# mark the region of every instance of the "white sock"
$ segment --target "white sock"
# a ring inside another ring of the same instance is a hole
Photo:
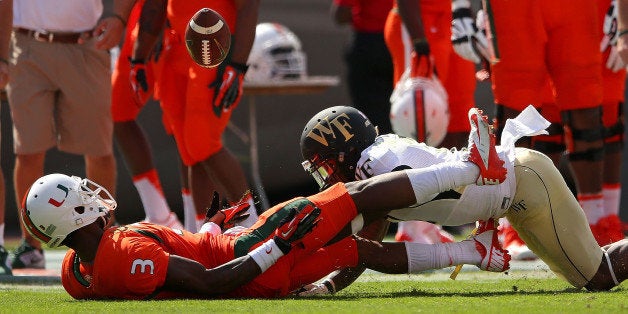
[[[197,215],[192,196],[188,190],[182,189],[182,199],[184,215],[184,228],[188,231],[194,233],[198,231],[196,217]]]
[[[435,194],[450,190],[459,187],[475,183],[479,175],[479,169],[474,163],[463,161],[457,161],[453,162],[448,162],[435,165],[425,168],[405,170],[411,182],[418,203],[423,203],[432,199]]]
[[[1,223],[0,226],[0,246],[4,246],[4,235],[5,223]]]
[[[460,242],[435,244],[423,244],[419,243],[405,242],[408,259],[408,273],[416,273],[427,270],[438,269],[461,264],[467,264],[478,265],[481,261],[481,257],[475,246],[474,240],[471,239]]]
[[[195,222],[196,230],[201,230],[202,227],[205,223],[205,217],[203,216],[198,215],[196,216],[195,217]]]
[[[617,215],[619,214],[620,207],[621,189],[621,184],[605,184],[602,191],[604,203],[604,216]]]
[[[157,223],[167,220],[171,212],[162,191],[155,186],[148,178],[142,178],[133,182],[138,192],[146,214],[147,221]]]
[[[587,220],[590,225],[596,224],[599,220],[605,216],[604,203],[603,195],[601,193],[597,194],[578,194],[578,201],[584,211]]]

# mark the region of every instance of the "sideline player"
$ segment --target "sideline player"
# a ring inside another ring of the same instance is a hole
[[[143,130],[137,121],[137,117],[153,92],[154,78],[158,73],[158,58],[162,51],[153,51],[147,59],[132,59],[132,50],[138,34],[139,26],[138,22],[145,0],[141,0],[136,2],[130,14],[123,44],[112,75],[112,115],[114,123],[114,137],[131,175],[133,183],[137,190],[143,205],[147,221],[175,228],[182,228],[181,223],[175,213],[171,211],[165,197],[158,174],[154,165],[150,146]],[[133,81],[134,91],[130,88]]]
[[[466,113],[474,106],[474,93],[476,84],[474,77],[475,68],[473,63],[463,59],[455,53],[451,41],[452,10],[454,11],[453,18],[457,18],[458,3],[465,3],[469,0],[461,0],[452,2],[439,0],[399,0],[394,2],[393,8],[389,13],[384,29],[385,40],[392,57],[394,74],[394,84],[397,84],[403,73],[410,68],[412,63],[418,63],[425,73],[419,75],[428,77],[428,71],[435,71],[446,90],[448,98],[450,117],[446,135],[440,146],[461,148],[466,146],[467,136],[469,129]],[[440,241],[445,241],[452,236],[440,230],[440,227],[422,222],[400,222],[396,238],[400,240],[405,239],[413,241],[422,238],[422,234],[439,234]],[[421,142],[425,139],[416,139]]]
[[[158,34],[167,19],[171,27],[168,36],[170,43],[168,53],[164,55],[162,71],[159,77],[159,96],[165,120],[170,124],[182,162],[188,167],[198,170],[204,170],[206,174],[232,205],[244,198],[251,206],[249,219],[244,224],[252,223],[256,220],[257,214],[253,198],[240,163],[222,143],[222,135],[233,111],[237,106],[242,95],[243,79],[248,68],[246,63],[254,39],[259,5],[259,0],[230,0],[193,2],[180,0],[160,1],[146,1],[151,9],[143,11],[151,13],[140,17],[140,34],[134,50],[133,58],[137,58],[136,52],[146,51],[146,47],[152,47],[157,39],[153,36],[145,36],[141,34]],[[185,31],[190,19],[202,7],[211,8],[223,16],[232,32],[232,45],[226,60],[219,67],[208,69],[197,65],[189,56],[184,39]],[[199,193],[207,195],[212,186],[195,187],[193,182],[201,182],[193,176],[197,171],[191,171],[190,185],[195,202],[203,198],[193,195]],[[201,204],[194,204],[197,210],[205,207]]]
[[[590,290],[610,289],[621,282],[628,271],[628,241],[623,240],[602,248],[595,241],[583,212],[550,159],[538,152],[527,149],[514,149],[514,142],[523,135],[535,135],[549,124],[530,106],[517,119],[509,120],[503,133],[502,146],[497,147],[500,157],[505,160],[508,174],[505,182],[499,185],[483,186],[469,185],[465,187],[431,195],[428,200],[408,211],[391,211],[388,216],[388,220],[424,220],[446,225],[458,225],[480,220],[486,221],[506,216],[532,250],[549,266],[551,270],[577,288],[585,287]],[[337,182],[368,178],[377,175],[412,168],[427,168],[463,158],[466,152],[435,148],[392,134],[376,136],[375,128],[365,116],[354,108],[346,107],[331,107],[314,116],[306,125],[301,140],[301,146],[305,168],[321,186],[328,186]],[[323,282],[305,287],[301,295],[333,293],[347,286],[360,275],[364,268],[350,270],[328,276]],[[615,270],[609,272],[608,264]]]
[[[488,37],[492,46],[491,71],[498,123],[500,130],[508,118],[512,118],[530,104],[539,105],[544,101],[542,91],[549,75],[554,88],[555,102],[561,116],[568,153],[568,158],[574,174],[578,200],[596,235],[599,239],[596,225],[604,214],[605,202],[603,192],[605,149],[605,132],[602,102],[603,98],[602,57],[600,50],[600,24],[599,7],[602,1],[574,0],[557,0],[526,3],[511,1],[485,1],[485,11],[488,17]]]
[[[475,182],[497,184],[505,179],[506,171],[495,150],[494,141],[483,141],[491,136],[487,127],[475,134],[466,160],[451,161],[428,169],[412,169],[345,184],[339,183],[313,196],[296,198],[275,206],[264,213],[251,228],[234,234],[191,233],[148,223],[140,223],[106,229],[107,216],[118,206],[105,189],[90,180],[58,174],[44,176],[35,182],[25,197],[21,217],[28,229],[36,238],[52,247],[66,245],[70,247],[62,265],[62,283],[69,294],[78,299],[103,298],[142,299],[182,297],[209,298],[262,297],[266,298],[285,296],[302,285],[313,282],[333,270],[360,264],[379,271],[390,273],[418,272],[430,267],[442,267],[457,263],[473,263],[486,270],[503,271],[508,268],[508,256],[493,246],[496,237],[493,229],[480,233],[474,238],[457,243],[437,244],[443,251],[439,254],[424,249],[427,245],[415,243],[380,243],[349,236],[362,228],[362,223],[381,219],[389,212],[388,208],[403,208],[428,201],[432,194]],[[45,228],[52,223],[57,228]],[[483,160],[489,162],[487,170]]]

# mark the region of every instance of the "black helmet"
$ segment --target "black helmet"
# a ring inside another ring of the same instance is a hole
[[[377,129],[363,113],[353,107],[343,106],[336,106],[321,111],[311,118],[304,128],[300,141],[301,154],[305,160],[302,164],[307,173],[312,175],[322,189],[338,182],[354,181],[355,177],[355,169],[362,151],[375,142],[378,133]]]

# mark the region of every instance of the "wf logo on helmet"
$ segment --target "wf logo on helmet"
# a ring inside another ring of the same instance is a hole
[[[66,187],[60,184],[58,184],[57,187],[59,189],[66,193],[64,195],[62,200],[60,201],[51,198],[47,202],[54,206],[56,207],[60,207],[65,201],[66,197],[67,198],[69,191],[70,190]]]
[[[349,123],[350,117],[346,114],[342,114],[337,116],[337,117],[330,121],[327,117],[319,122],[308,134],[307,137],[311,138],[325,146],[330,146],[327,140],[327,136],[331,136],[333,139],[337,138],[335,130],[337,130],[344,138],[345,142],[351,139],[355,135],[351,131],[352,127]]]

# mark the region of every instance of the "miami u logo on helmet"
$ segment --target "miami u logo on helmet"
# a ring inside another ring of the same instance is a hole
[[[337,138],[336,133],[334,130],[338,130],[344,138],[345,142],[351,139],[354,135],[351,131],[352,127],[349,122],[350,118],[346,113],[343,113],[331,120],[326,117],[316,124],[316,126],[309,132],[307,136],[325,146],[329,146],[326,136],[330,136],[335,139]]]
[[[70,190],[66,187],[58,183],[57,188],[61,190],[66,193],[61,201],[56,200],[52,198],[49,198],[48,203],[56,207],[60,207],[65,201],[66,197],[67,198],[69,191]]]

